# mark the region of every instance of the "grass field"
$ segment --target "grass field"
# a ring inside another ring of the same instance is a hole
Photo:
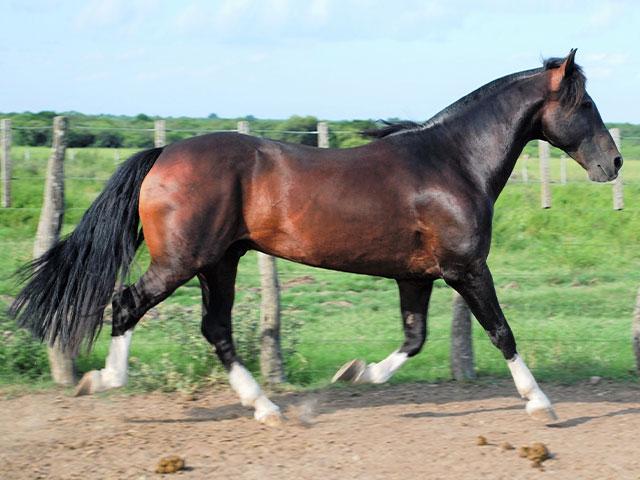
[[[634,377],[630,329],[635,294],[640,282],[640,251],[637,247],[640,228],[640,159],[627,158],[623,171],[625,182],[625,210],[613,212],[611,185],[588,183],[585,172],[570,159],[567,165],[568,185],[552,185],[553,209],[540,210],[537,158],[527,161],[528,184],[522,183],[522,164],[516,165],[514,181],[507,186],[496,206],[492,252],[489,259],[501,303],[517,338],[520,351],[539,378],[558,381],[574,381],[597,375],[621,379]],[[318,385],[328,382],[335,370],[346,361],[356,357],[376,362],[398,347],[402,339],[396,286],[390,280],[326,271],[280,261],[285,349],[289,382],[299,385]],[[142,321],[134,337],[132,352],[132,388],[188,389],[220,378],[220,371],[207,343],[199,335],[200,290],[193,279]],[[17,289],[10,275],[19,265],[30,258],[42,197],[47,148],[30,148],[27,161],[24,148],[14,148],[14,209],[0,210],[0,302],[3,312]],[[78,149],[67,153],[65,233],[71,230],[114,168],[118,158],[111,149]],[[437,282],[430,306],[429,340],[423,352],[404,367],[392,381],[449,379],[448,355],[452,291],[441,281]],[[44,348],[27,340],[2,313],[0,320],[0,380],[4,383],[47,382]],[[255,370],[259,285],[255,255],[248,253],[240,264],[235,319],[240,351]],[[474,344],[479,375],[501,376],[508,374],[503,360],[479,326],[474,325]],[[81,370],[102,366],[110,329],[106,327],[93,352],[78,359]],[[551,176],[557,182],[559,178],[559,159],[554,155]],[[146,254],[142,251],[137,269],[144,269]],[[124,160],[132,150],[119,150],[119,160]]]

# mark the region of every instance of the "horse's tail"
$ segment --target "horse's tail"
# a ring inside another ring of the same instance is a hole
[[[101,329],[103,313],[112,296],[118,277],[124,283],[137,249],[143,239],[139,226],[138,204],[141,184],[163,149],[155,148],[135,154],[116,170],[104,189],[85,213],[75,230],[67,237],[59,241],[43,255],[22,267],[18,272],[22,282],[27,282],[11,306],[10,314],[17,319],[18,324],[31,330],[35,337],[52,344],[56,341],[64,350],[76,353],[84,340],[89,348]]]

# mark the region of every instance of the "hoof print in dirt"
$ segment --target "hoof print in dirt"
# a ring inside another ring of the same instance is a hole
[[[156,468],[155,472],[161,474],[174,473],[185,468],[185,463],[184,459],[176,455],[171,455],[160,459]]]
[[[479,435],[476,439],[476,445],[481,446],[489,445],[488,444],[486,437]]]

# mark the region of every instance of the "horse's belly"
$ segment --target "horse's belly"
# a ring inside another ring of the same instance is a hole
[[[337,231],[326,229],[308,229],[289,233],[280,231],[269,238],[258,238],[253,240],[259,248],[267,253],[299,263],[334,270],[389,277],[422,276],[439,276],[438,264],[435,258],[422,244],[416,245],[413,235],[404,235],[393,232],[354,231],[347,229]]]

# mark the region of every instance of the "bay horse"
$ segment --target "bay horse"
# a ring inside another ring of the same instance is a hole
[[[113,300],[112,340],[104,369],[88,372],[79,383],[78,393],[92,393],[126,384],[128,355],[133,328],[145,313],[194,276],[200,279],[203,301],[202,334],[214,347],[242,404],[253,407],[255,419],[268,424],[279,420],[281,414],[239,359],[233,345],[231,315],[237,266],[241,256],[251,249],[307,265],[348,272],[386,277],[397,281],[405,339],[400,348],[378,363],[349,362],[335,377],[361,383],[384,383],[410,358],[420,351],[426,339],[427,310],[434,280],[440,278],[460,293],[505,359],[530,415],[554,418],[554,409],[517,352],[515,339],[499,305],[487,260],[490,247],[493,207],[526,143],[540,138],[565,151],[587,171],[590,179],[599,182],[614,180],[623,160],[585,87],[585,76],[574,60],[575,48],[567,57],[547,59],[542,67],[502,77],[467,95],[424,123],[397,123],[369,133],[378,139],[366,145],[347,149],[322,149],[231,133],[218,133],[201,136],[135,154],[117,170],[71,234],[24,268],[26,285],[11,306],[11,313],[37,337],[75,353],[84,342],[90,346],[101,328],[104,308]],[[151,256],[149,268],[136,283],[113,294],[117,281],[123,284],[140,242],[145,241]]]

